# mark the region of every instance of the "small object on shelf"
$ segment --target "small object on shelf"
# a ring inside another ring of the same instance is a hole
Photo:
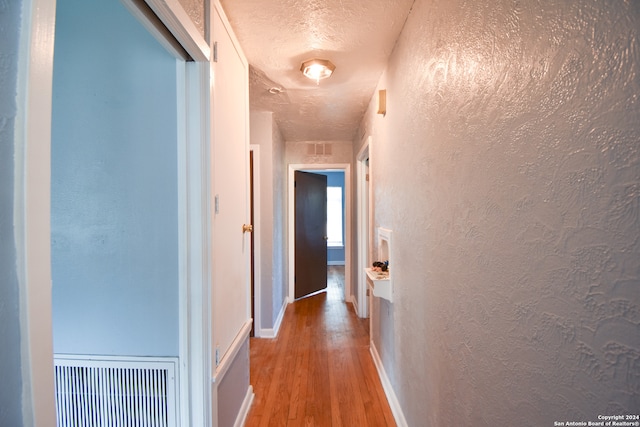
[[[378,245],[377,256],[384,261],[377,261],[372,264],[372,268],[365,269],[374,296],[386,299],[390,302],[393,302],[393,289],[394,285],[389,268],[389,260],[393,259],[391,242],[392,240],[392,230],[378,227]]]
[[[372,263],[373,269],[375,271],[380,271],[384,272],[388,271],[389,260],[388,262],[388,260],[383,262],[379,261],[376,261]]]

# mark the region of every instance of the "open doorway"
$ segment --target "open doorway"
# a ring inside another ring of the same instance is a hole
[[[296,245],[295,236],[295,171],[303,171],[325,175],[327,179],[327,186],[331,189],[332,199],[326,201],[331,203],[333,215],[328,211],[330,225],[327,229],[326,239],[328,243],[327,248],[327,259],[326,264],[344,266],[345,276],[345,285],[342,297],[345,301],[352,302],[351,279],[351,259],[350,255],[351,241],[351,166],[347,164],[291,164],[289,168],[289,178],[288,182],[289,196],[288,220],[289,250],[289,302],[293,301],[296,294],[295,279],[296,275],[295,258]],[[340,214],[335,214],[334,210],[337,204],[342,208]],[[341,203],[336,203],[339,197]],[[334,182],[342,182],[338,185]]]
[[[367,279],[363,269],[370,266],[371,254],[371,243],[370,229],[372,209],[371,208],[371,194],[372,190],[370,168],[370,154],[371,136],[369,136],[364,143],[356,158],[357,162],[356,184],[357,186],[357,255],[357,290],[355,298],[355,304],[356,312],[360,318],[365,318],[369,316],[369,298],[367,298]]]
[[[50,226],[51,164],[55,161],[50,150],[52,105],[54,31],[68,25],[61,19],[57,23],[56,10],[62,4],[41,0],[22,1],[23,11],[19,74],[25,77],[19,84],[18,97],[19,113],[17,122],[21,123],[26,132],[15,139],[17,146],[26,148],[23,157],[16,160],[16,164],[24,163],[24,170],[16,174],[16,188],[23,188],[24,202],[16,196],[16,210],[24,219],[23,232],[17,240],[27,255],[27,260],[18,265],[19,275],[30,279],[19,284],[27,300],[22,317],[29,324],[22,342],[29,351],[21,355],[31,362],[23,373],[24,389],[22,414],[27,424],[55,418],[55,397],[53,393],[51,273],[51,240]],[[201,339],[187,339],[209,336],[200,332],[208,325],[208,313],[194,304],[189,304],[189,320],[184,317],[187,296],[195,303],[207,300],[207,295],[199,295],[190,287],[201,282],[198,274],[207,275],[202,265],[209,259],[206,243],[193,238],[207,234],[206,221],[195,220],[208,218],[206,201],[199,197],[206,186],[204,156],[207,138],[205,134],[208,113],[200,107],[206,102],[209,83],[209,46],[193,26],[184,27],[184,20],[166,20],[171,29],[166,29],[148,7],[138,9],[144,2],[122,0],[123,4],[142,22],[145,27],[177,60],[168,60],[169,68],[176,72],[178,98],[172,102],[178,120],[179,150],[173,149],[174,163],[177,150],[177,173],[168,182],[155,183],[157,187],[165,184],[175,187],[157,189],[175,194],[177,185],[181,209],[169,232],[174,233],[179,228],[179,256],[182,267],[179,281],[186,280],[180,287],[180,325],[171,325],[175,329],[180,328],[180,357],[186,354],[198,363],[190,363],[184,357],[181,385],[190,382],[189,388],[201,392],[189,397],[184,387],[180,395],[193,408],[191,420],[199,420],[196,411],[201,408],[200,424],[211,424],[209,383],[208,356],[203,354],[209,345]],[[89,28],[78,29],[78,36],[73,38],[72,56],[84,59],[77,63],[79,68],[88,66],[87,53],[105,51],[97,48],[85,35],[94,35],[96,19],[89,19]],[[113,244],[106,236],[104,224],[96,222],[84,236],[94,243],[93,248]],[[102,96],[91,92],[107,108],[118,110],[122,107],[112,92]],[[106,172],[100,158],[82,166],[101,176]],[[90,135],[91,142],[104,142],[95,149],[108,149],[104,131]],[[102,213],[78,197],[79,207],[95,217]],[[135,157],[121,156],[122,168],[136,168]],[[119,213],[127,211],[127,203],[134,203],[136,198],[128,198],[121,204]],[[87,78],[104,83],[93,73],[83,73],[83,84]],[[174,11],[170,6],[157,12],[164,17]],[[117,229],[110,237],[117,239],[123,237],[122,229]],[[122,130],[118,125],[108,129],[112,136]],[[182,411],[182,426],[189,420],[188,411]],[[79,182],[78,190],[84,191],[90,182]],[[141,129],[140,137],[150,137],[146,129]],[[75,167],[67,171],[58,168],[58,172],[77,173]],[[60,239],[55,245],[71,244],[68,240]],[[142,180],[135,178],[130,185],[142,185]],[[171,39],[170,33],[180,35],[181,41]],[[137,37],[128,41],[126,47],[139,41]],[[185,48],[193,61],[186,62]],[[112,61],[111,66],[122,65],[123,61]],[[124,62],[128,64],[135,55],[129,55]],[[151,79],[159,77],[155,68]],[[113,203],[106,203],[108,209],[114,209]],[[81,143],[78,150],[87,150]],[[75,345],[86,336],[79,336]],[[189,287],[189,295],[182,293]],[[150,97],[158,102],[153,92]],[[8,27],[10,33],[17,27]],[[62,52],[56,48],[56,57]],[[194,112],[187,117],[186,110]],[[182,333],[188,328],[189,336]]]
[[[57,366],[95,367],[97,376],[108,368],[121,372],[134,366],[137,373],[147,374],[160,362],[168,364],[164,372],[176,372],[166,383],[167,404],[159,408],[175,426],[209,415],[188,412],[212,399],[202,394],[208,366],[204,329],[208,320],[207,295],[199,288],[208,256],[201,236],[206,234],[207,206],[202,194],[207,182],[202,158],[208,139],[204,131],[208,113],[199,109],[208,98],[203,89],[209,86],[207,53],[189,54],[166,28],[151,24],[159,19],[146,8],[127,2],[91,4],[75,0],[57,2],[51,138],[51,235],[53,346],[57,378],[80,378]],[[123,382],[118,385],[133,388],[132,383]],[[73,414],[64,414],[65,420],[73,420]],[[68,388],[68,397],[78,390]],[[99,26],[91,17],[100,16]],[[143,392],[153,393],[152,386]],[[62,393],[57,389],[59,403]]]

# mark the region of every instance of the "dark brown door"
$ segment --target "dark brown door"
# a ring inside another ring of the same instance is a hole
[[[295,178],[295,299],[300,298],[327,288],[327,253],[326,238],[327,208],[326,203],[327,177],[323,175],[296,171]]]

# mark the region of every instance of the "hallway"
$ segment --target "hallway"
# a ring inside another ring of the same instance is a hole
[[[327,291],[296,301],[287,308],[277,339],[266,339],[252,338],[250,343],[251,383],[254,388],[255,400],[247,418],[246,426],[396,426],[369,351],[368,319],[358,319],[351,305],[343,301],[344,267],[329,267]]]

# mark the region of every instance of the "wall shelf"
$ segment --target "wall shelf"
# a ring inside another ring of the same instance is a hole
[[[389,273],[382,273],[374,271],[372,268],[365,268],[366,273],[372,289],[374,296],[386,299],[391,302],[393,302],[393,295],[392,282]]]

